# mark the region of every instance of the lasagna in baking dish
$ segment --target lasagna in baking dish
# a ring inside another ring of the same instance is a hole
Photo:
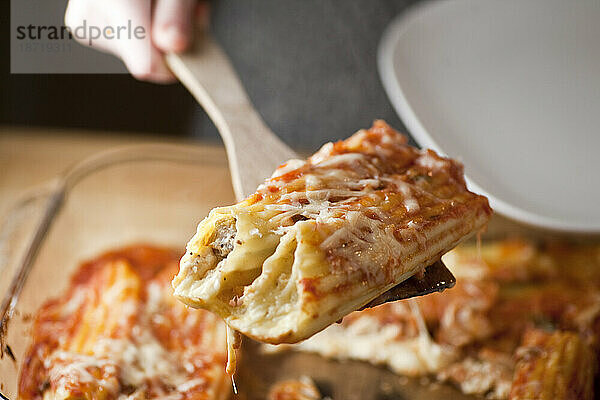
[[[351,314],[340,324],[336,324],[305,341],[293,346],[295,350],[312,352],[338,359],[352,358],[385,365],[398,374],[413,376],[431,375],[441,381],[453,383],[466,394],[475,394],[495,399],[593,399],[600,357],[600,247],[596,245],[575,246],[555,243],[539,245],[526,241],[513,239],[485,244],[479,248],[475,245],[462,245],[445,256],[444,261],[458,279],[454,289],[406,301],[391,303]]]
[[[492,214],[487,199],[471,192],[466,187],[461,164],[429,150],[419,150],[407,144],[407,139],[382,121],[376,121],[370,129],[360,131],[344,141],[327,144],[306,161],[292,160],[281,166],[249,197],[236,205],[214,209],[199,225],[196,235],[189,242],[173,285],[177,297],[191,307],[207,309],[221,316],[230,327],[257,340],[270,343],[293,343],[307,338],[431,265],[461,241],[482,228]]]
[[[135,400],[139,399],[198,400],[227,399],[231,390],[229,378],[224,372],[226,357],[226,328],[221,319],[208,312],[189,310],[172,296],[170,281],[176,271],[180,253],[171,250],[146,246],[134,246],[107,253],[98,258],[83,264],[73,278],[70,287],[64,296],[46,303],[38,312],[33,327],[33,341],[22,363],[19,386],[19,399],[26,400],[89,399],[100,400]]]

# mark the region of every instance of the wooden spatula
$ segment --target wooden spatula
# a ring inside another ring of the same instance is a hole
[[[207,33],[198,34],[192,48],[186,54],[169,54],[166,58],[169,67],[205,110],[216,126],[225,144],[236,197],[239,201],[250,194],[281,164],[289,159],[298,158],[297,154],[280,140],[265,124],[251,103],[237,75],[227,57],[220,47]],[[410,279],[373,300],[367,307],[372,307],[383,303],[427,294],[454,286],[455,280],[451,273],[440,261],[430,266],[425,270],[424,277]]]

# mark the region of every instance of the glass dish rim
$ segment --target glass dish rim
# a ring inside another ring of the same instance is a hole
[[[41,217],[36,223],[28,242],[25,247],[13,275],[7,277],[10,281],[6,291],[2,296],[0,304],[0,360],[4,357],[6,350],[6,338],[11,320],[15,314],[21,292],[26,282],[40,248],[49,230],[73,188],[86,177],[95,173],[121,164],[152,161],[169,162],[180,164],[208,164],[221,165],[227,169],[227,164],[224,152],[217,151],[218,146],[214,146],[214,152],[200,146],[183,144],[161,143],[145,143],[119,146],[99,152],[85,158],[71,166],[54,178],[23,193],[7,212],[0,226],[0,247],[3,238],[10,236],[8,229],[12,217],[29,204],[40,199],[46,199],[46,203],[43,208]],[[8,266],[0,264],[0,272]]]

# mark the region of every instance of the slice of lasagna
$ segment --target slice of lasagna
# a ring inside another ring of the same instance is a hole
[[[228,398],[231,391],[229,378],[224,372],[226,353],[225,325],[219,318],[208,312],[191,311],[172,297],[169,283],[176,270],[180,253],[171,250],[145,246],[135,246],[108,253],[83,265],[75,275],[67,294],[44,305],[36,316],[33,328],[33,342],[24,359],[21,369],[19,387],[19,400],[56,400],[79,399],[116,400],[158,399],[182,400],[186,399],[211,400]]]
[[[424,269],[464,239],[482,228],[492,214],[487,199],[469,191],[466,186],[461,165],[430,150],[421,151],[407,144],[407,139],[381,121],[376,121],[370,130],[361,130],[346,140],[327,144],[306,161],[294,160],[284,164],[249,197],[236,205],[214,209],[199,225],[196,234],[190,241],[173,284],[175,296],[190,306],[207,309],[221,316],[230,327],[257,340],[270,343],[293,343],[309,337]]]

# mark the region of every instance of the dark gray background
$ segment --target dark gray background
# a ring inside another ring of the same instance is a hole
[[[376,63],[377,44],[388,22],[416,1],[386,0],[214,0],[212,4],[211,29],[232,60],[254,104],[269,126],[291,145],[311,151],[325,142],[345,137],[360,128],[369,126],[373,119],[381,117],[400,130],[404,128],[391,106],[380,83]],[[4,59],[1,74],[0,122],[19,125],[50,126],[133,131],[197,137],[201,139],[218,140],[216,132],[204,113],[181,85],[160,86],[136,81],[128,75],[10,75],[8,59]],[[3,54],[8,55],[8,10],[0,10]],[[2,8],[8,7],[8,2],[2,2]]]

